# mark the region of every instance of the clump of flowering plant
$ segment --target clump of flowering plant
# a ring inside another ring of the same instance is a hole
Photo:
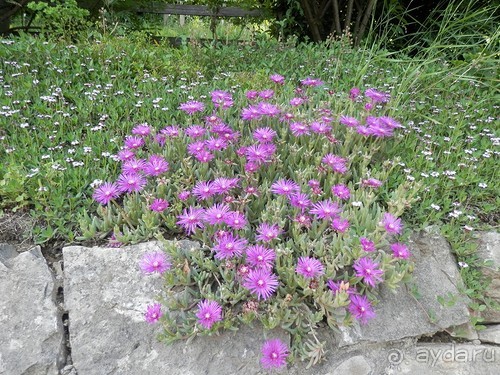
[[[124,140],[122,149],[117,156],[123,166],[119,178],[96,187],[93,196],[99,207],[100,218],[82,220],[82,232],[88,236],[113,233],[122,244],[150,238],[190,238],[202,244],[202,248],[185,251],[170,242],[165,242],[165,256],[150,254],[145,256],[140,266],[145,273],[161,273],[166,281],[168,298],[164,300],[165,310],[160,312],[158,305],[148,308],[147,322],[161,321],[164,328],[163,338],[168,342],[191,338],[202,332],[206,334],[258,320],[268,329],[281,327],[296,338],[290,347],[278,340],[270,340],[263,345],[262,365],[270,368],[286,366],[286,360],[298,357],[315,363],[321,359],[322,345],[314,334],[319,327],[367,324],[376,316],[377,292],[382,284],[391,288],[408,279],[412,269],[411,254],[405,243],[404,225],[399,217],[413,201],[417,188],[408,182],[394,191],[387,191],[384,185],[396,162],[382,159],[384,146],[401,125],[387,113],[390,95],[373,89],[366,90],[364,96],[356,89],[331,102],[321,80],[307,76],[294,88],[282,75],[272,75],[267,89],[243,92],[217,90],[210,92],[211,101],[191,100],[178,105],[178,124],[158,129],[155,125],[138,124]]]

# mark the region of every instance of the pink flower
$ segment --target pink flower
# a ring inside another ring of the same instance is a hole
[[[230,228],[235,229],[242,229],[246,226],[247,222],[245,215],[240,212],[236,211],[231,211],[233,212],[230,212],[225,222]]]
[[[163,314],[161,310],[161,306],[159,303],[155,303],[152,305],[148,305],[146,310],[145,317],[146,322],[150,323],[151,324],[155,323],[161,318]]]
[[[269,298],[276,290],[279,284],[277,276],[274,274],[269,272],[269,270],[262,268],[256,268],[258,269],[250,270],[242,285],[252,293],[257,295],[258,300],[262,299],[265,300]]]
[[[195,138],[194,139],[202,137],[206,132],[206,130],[204,127],[197,125],[192,125],[185,130],[186,135],[191,138]]]
[[[271,81],[278,84],[283,85],[285,81],[285,77],[279,74],[274,74],[270,76]]]
[[[151,132],[151,127],[146,123],[142,124],[139,124],[135,126],[132,130],[132,134],[144,137],[145,136],[149,135]]]
[[[343,174],[347,172],[347,167],[346,165],[347,161],[346,159],[333,154],[326,154],[322,159],[322,163],[326,164],[331,167],[333,171],[338,173]]]
[[[370,88],[365,91],[365,96],[371,99],[372,103],[384,103],[388,101],[389,99],[389,95],[383,92],[378,91],[372,88]]]
[[[300,186],[292,180],[288,179],[280,179],[272,184],[271,187],[271,192],[275,194],[283,195],[289,197],[294,194],[300,192]]]
[[[314,278],[320,276],[324,274],[324,267],[320,261],[314,258],[308,257],[299,257],[297,265],[295,271],[306,278]]]
[[[212,92],[211,93],[211,98],[216,108],[220,107],[224,109],[230,108],[233,104],[233,100],[231,94],[228,92],[220,90],[216,90]]]
[[[249,106],[249,107],[242,109],[241,116],[242,120],[257,120],[261,118],[262,117],[262,113],[261,112],[257,106]]]
[[[252,100],[257,98],[258,96],[258,92],[253,90],[248,90],[250,91],[247,91],[245,95],[248,98],[246,99]]]
[[[370,178],[362,180],[362,185],[374,188],[377,188],[381,186],[382,184],[383,183],[379,180],[374,178]]]
[[[384,226],[385,229],[388,233],[393,234],[401,234],[403,229],[402,222],[401,224],[401,219],[394,217],[392,214],[388,213],[384,213],[383,219],[380,223],[380,225]]]
[[[259,103],[257,108],[258,108],[259,113],[263,116],[274,117],[276,117],[280,114],[281,110],[275,105],[266,102],[263,102]]]
[[[106,182],[95,189],[93,195],[93,199],[97,202],[103,205],[108,204],[112,200],[120,196],[120,192],[119,187],[114,183]]]
[[[309,129],[309,127],[305,124],[301,122],[293,122],[289,125],[292,133],[295,137],[298,137],[304,135],[308,135],[310,134]]]
[[[271,89],[267,89],[260,92],[259,93],[259,97],[260,97],[265,100],[270,99],[274,96],[274,91]]]
[[[126,192],[128,193],[141,191],[147,183],[147,181],[145,177],[139,174],[131,173],[122,173],[119,177],[117,181],[117,185],[121,193],[122,192]]]
[[[144,139],[142,137],[132,136],[127,136],[124,141],[124,146],[128,149],[134,149],[141,148],[145,143]]]
[[[204,221],[211,225],[221,224],[225,222],[229,216],[230,208],[227,204],[216,204],[211,207],[205,209]]]
[[[325,84],[321,80],[309,77],[306,78],[300,81],[302,85],[309,86],[319,86]]]
[[[125,148],[123,149],[122,149],[118,152],[117,156],[120,161],[124,162],[131,159],[135,158],[135,155],[133,151],[129,149]]]
[[[158,176],[168,171],[169,169],[169,164],[162,156],[158,155],[151,155],[149,159],[144,168],[144,173],[149,176]]]
[[[360,95],[361,91],[359,88],[355,87],[351,88],[351,89],[349,93],[349,98],[352,100],[354,100]]]
[[[268,269],[272,268],[275,257],[276,259],[276,254],[273,250],[260,245],[253,245],[246,248],[246,260],[248,264],[252,267],[257,268],[268,268]]]
[[[204,209],[202,208],[189,207],[188,209],[184,209],[182,214],[176,217],[179,219],[176,224],[181,226],[185,231],[188,234],[194,233],[197,229],[204,227],[202,220],[204,215]]]
[[[378,269],[378,263],[373,262],[370,258],[366,257],[362,257],[355,262],[353,266],[356,272],[356,276],[362,278],[364,283],[374,288],[376,284],[382,281],[383,270]]]
[[[277,369],[282,368],[286,366],[286,360],[289,354],[289,350],[287,346],[281,340],[277,339],[273,339],[265,342],[262,348],[262,352],[261,363],[264,368],[269,369]]]
[[[122,170],[124,173],[128,173],[135,174],[140,172],[144,170],[146,164],[145,160],[141,159],[137,159],[134,157],[130,159],[125,161],[122,166]]]
[[[408,248],[405,244],[399,243],[394,243],[390,245],[391,249],[395,258],[406,259],[410,258],[410,253]]]
[[[346,185],[342,184],[338,184],[340,185],[336,185],[332,186],[331,190],[333,194],[339,198],[339,199],[346,200],[350,199],[350,191],[349,189]]]
[[[341,208],[337,203],[332,201],[328,199],[329,200],[324,200],[313,204],[312,208],[309,213],[314,215],[321,219],[331,219],[338,216],[341,212]]]
[[[169,205],[168,201],[165,200],[160,198],[156,198],[150,205],[150,209],[153,211],[157,212],[161,212],[165,210],[169,207]]]
[[[268,127],[263,127],[265,128],[259,128],[255,130],[253,134],[253,138],[262,143],[270,143],[277,134],[274,130]]]
[[[365,324],[371,319],[375,317],[376,315],[371,304],[366,296],[354,295],[350,295],[350,303],[348,308],[350,313],[358,320],[363,324]]]
[[[311,200],[310,200],[308,195],[303,193],[298,192],[300,193],[295,193],[289,196],[291,205],[295,207],[299,208],[302,210],[309,208],[311,204]]]
[[[216,194],[226,194],[232,189],[237,187],[239,182],[239,178],[231,178],[219,177],[214,180],[211,187]]]
[[[347,219],[343,219],[339,217],[335,217],[332,221],[332,228],[337,232],[343,233],[349,229],[349,222]]]
[[[217,239],[213,249],[216,253],[215,258],[220,260],[223,259],[229,259],[235,257],[240,257],[245,249],[247,245],[247,240],[234,235],[230,233],[226,233],[217,238]]]
[[[360,243],[362,247],[363,250],[367,252],[372,252],[376,250],[374,242],[371,241],[364,237],[361,237],[360,239]]]
[[[296,107],[304,103],[306,101],[302,98],[298,97],[293,97],[289,102],[291,106]]]
[[[157,273],[162,274],[171,268],[171,263],[168,256],[162,252],[155,252],[151,253],[146,253],[141,260],[140,265],[141,270],[145,273]]]
[[[179,107],[179,109],[187,113],[187,114],[191,115],[197,112],[200,112],[204,110],[204,104],[200,102],[196,101],[189,101],[185,103],[182,103]]]
[[[340,119],[340,123],[346,126],[347,127],[356,127],[359,125],[359,121],[356,118],[347,116],[341,116]]]
[[[279,227],[278,225],[273,225],[265,223],[261,223],[256,230],[258,235],[256,237],[256,241],[269,242],[276,238],[280,235],[282,231]]]
[[[198,200],[205,200],[209,198],[215,194],[216,192],[213,185],[213,182],[209,181],[199,181],[195,186],[192,191],[193,195],[197,197]]]
[[[199,302],[197,306],[198,310],[196,314],[198,321],[204,328],[209,329],[211,328],[213,324],[217,322],[222,320],[222,308],[216,301],[204,300]]]

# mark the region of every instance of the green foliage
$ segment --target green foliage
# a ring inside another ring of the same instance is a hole
[[[85,31],[89,25],[88,17],[90,14],[86,9],[79,8],[76,0],[59,0],[49,3],[40,1],[28,3],[27,8],[36,14],[35,24],[41,27],[42,31],[49,34],[52,38],[61,38],[69,40],[74,40],[78,38],[81,32]]]

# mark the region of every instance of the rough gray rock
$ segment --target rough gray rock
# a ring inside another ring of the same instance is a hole
[[[485,296],[492,298],[496,303],[500,305],[500,233],[494,232],[481,232],[478,239],[479,245],[477,254],[478,258],[484,261],[489,261],[492,265],[482,268],[482,272],[486,277],[491,279],[491,283],[485,292]],[[500,310],[498,309],[488,308],[480,314],[485,320],[486,323],[500,323]]]
[[[492,343],[500,345],[500,325],[492,325],[485,327],[487,328],[478,332],[479,340],[482,342]],[[500,357],[499,360],[500,362]]]
[[[413,235],[409,244],[415,263],[414,277],[413,282],[421,297],[415,298],[405,286],[393,292],[382,286],[380,292],[380,302],[376,307],[377,317],[371,320],[365,325],[348,328],[342,328],[339,337],[339,346],[350,345],[363,341],[376,342],[386,342],[401,339],[407,337],[418,337],[424,335],[430,335],[453,326],[460,325],[469,322],[469,314],[466,302],[460,294],[457,288],[461,282],[456,263],[452,255],[450,246],[442,236],[434,233],[431,229]],[[444,307],[437,300],[437,296],[446,296],[449,294],[458,298],[452,307]]]
[[[371,367],[366,361],[365,357],[360,355],[351,357],[343,362],[333,371],[332,375],[343,375],[347,374],[352,375],[369,375],[371,372]]]
[[[0,249],[0,311],[0,374],[11,375],[30,375],[57,374],[59,365],[64,359],[63,330],[57,307],[55,303],[55,290],[53,277],[41,253],[40,247],[36,247],[19,255],[8,246],[1,244]]]

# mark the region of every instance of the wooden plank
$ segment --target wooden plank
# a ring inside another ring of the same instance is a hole
[[[218,9],[215,13],[207,6],[199,5],[160,4],[147,8],[141,8],[136,10],[137,13],[147,13],[164,14],[181,15],[204,16],[236,17],[243,17],[250,16],[255,17],[262,16],[263,12],[258,9],[251,10],[235,7],[223,7]]]

